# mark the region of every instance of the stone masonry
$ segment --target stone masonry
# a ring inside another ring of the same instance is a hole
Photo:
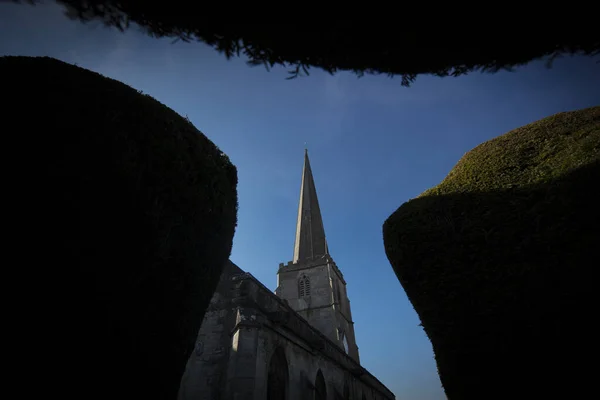
[[[273,293],[252,276],[229,261],[225,267],[200,329],[195,350],[189,359],[180,387],[179,400],[302,400],[307,399],[324,400],[345,399],[368,400],[392,400],[396,397],[360,364],[346,282],[341,271],[330,255],[308,155],[305,151],[293,260],[286,264],[280,263],[277,273],[277,289]]]
[[[278,347],[282,349],[288,364],[288,378],[285,400],[314,399],[315,380],[318,370],[323,374],[326,383],[327,399],[396,399],[387,388],[336,344],[311,325],[285,302],[263,285],[250,274],[246,273],[230,262],[225,269],[199,333],[196,349],[190,358],[181,385],[179,400],[219,399],[226,400],[251,400],[267,399],[269,362]]]

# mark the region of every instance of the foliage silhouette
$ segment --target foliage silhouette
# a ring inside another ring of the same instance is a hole
[[[600,177],[600,106],[579,111],[559,114],[518,129],[478,146],[464,156],[441,184],[404,204],[383,225],[386,253],[399,280],[420,317],[425,331],[432,343],[442,383],[449,399],[503,399],[510,398],[579,397],[593,388],[595,380],[588,362],[589,352],[596,340],[594,332],[583,323],[595,314],[595,266],[598,262],[598,244],[600,240],[600,193],[596,190]]]
[[[37,174],[28,178],[29,184],[35,187],[44,219],[36,224],[46,263],[32,267],[36,278],[43,269],[52,271],[44,285],[49,290],[42,303],[52,311],[51,330],[64,341],[61,348],[53,341],[50,347],[59,349],[60,359],[53,361],[52,371],[60,375],[62,394],[71,389],[84,398],[134,398],[157,399],[176,398],[180,380],[204,314],[225,263],[230,255],[237,214],[237,171],[226,156],[189,122],[161,103],[119,82],[90,71],[46,57],[0,57],[0,75],[3,79],[3,96],[9,100],[4,107],[4,123],[19,128],[19,134],[28,138],[32,148],[40,149],[40,159],[24,158],[35,163]]]
[[[107,25],[123,30],[136,23],[152,36],[172,38],[176,40],[205,42],[228,58],[242,54],[247,57],[249,65],[263,65],[268,69],[276,65],[289,68],[290,78],[309,73],[309,68],[318,68],[333,74],[339,71],[351,71],[359,76],[366,74],[385,74],[391,76],[400,76],[402,85],[409,86],[418,75],[431,74],[442,77],[463,75],[475,71],[494,73],[500,70],[508,70],[540,58],[546,58],[549,64],[557,57],[567,54],[583,54],[591,56],[600,54],[600,34],[594,23],[584,24],[581,9],[577,9],[578,25],[576,29],[569,24],[556,24],[549,28],[546,22],[557,16],[562,21],[566,19],[568,8],[557,9],[560,15],[545,15],[543,26],[535,26],[532,20],[511,21],[498,17],[481,21],[471,19],[462,24],[457,22],[442,24],[427,13],[425,18],[411,15],[409,25],[396,14],[383,10],[346,9],[336,14],[334,18],[312,12],[283,12],[268,8],[263,14],[260,9],[243,10],[236,7],[225,10],[207,11],[203,4],[188,0],[157,1],[133,0],[56,0],[66,8],[67,15],[80,21],[101,20]],[[35,5],[40,0],[24,0]],[[377,23],[367,24],[372,19]]]

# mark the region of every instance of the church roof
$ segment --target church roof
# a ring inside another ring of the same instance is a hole
[[[308,152],[305,148],[304,162],[297,221],[293,262],[296,263],[305,261],[320,256],[328,255],[328,248],[325,236],[323,222],[317,196],[315,184],[308,156]]]

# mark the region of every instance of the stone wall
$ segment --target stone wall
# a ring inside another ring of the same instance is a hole
[[[189,359],[183,376],[179,394],[179,400],[211,400],[219,398],[226,375],[226,370],[232,341],[231,334],[236,322],[231,293],[233,284],[232,277],[245,272],[230,261],[225,266],[216,290],[207,309],[198,335],[194,351]]]
[[[282,348],[288,367],[288,400],[310,399],[313,395],[316,375],[320,369],[325,379],[328,400],[347,398],[363,400],[395,399],[394,395],[379,381],[344,352],[340,347],[311,325],[287,304],[252,276],[232,264],[226,268],[198,336],[196,352],[190,357],[180,392],[180,400],[210,399],[263,400],[267,398],[268,369],[271,358],[277,348]]]
[[[348,393],[351,399],[361,399],[364,393],[366,399],[392,399],[396,397],[384,385],[343,351],[339,346],[331,341],[322,333],[311,325],[287,304],[249,274],[235,277],[239,282],[239,296],[236,303],[244,306],[246,310],[252,310],[252,314],[246,317],[251,323],[241,323],[245,329],[253,327],[257,331],[251,335],[256,338],[258,345],[257,352],[256,382],[254,387],[255,399],[266,399],[267,369],[270,359],[277,347],[282,347],[288,361],[290,384],[289,400],[310,398],[317,372],[320,368],[325,378],[327,386],[327,399],[343,398],[344,386],[348,386]]]
[[[356,343],[350,307],[350,302],[347,295],[346,283],[341,272],[331,257],[327,255],[297,263],[290,262],[286,264],[280,263],[278,273],[278,286],[275,293],[280,297],[287,300],[291,308],[334,342],[343,348],[342,335],[346,336],[349,348],[348,353],[355,361],[360,362],[358,347]],[[311,295],[299,297],[298,281],[304,275],[310,279],[311,287]]]

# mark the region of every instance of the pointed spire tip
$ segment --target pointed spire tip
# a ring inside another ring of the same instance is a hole
[[[305,148],[304,166],[303,169],[297,220],[293,263],[328,254],[328,249],[320,210],[316,192],[315,184],[308,157],[307,149]]]

